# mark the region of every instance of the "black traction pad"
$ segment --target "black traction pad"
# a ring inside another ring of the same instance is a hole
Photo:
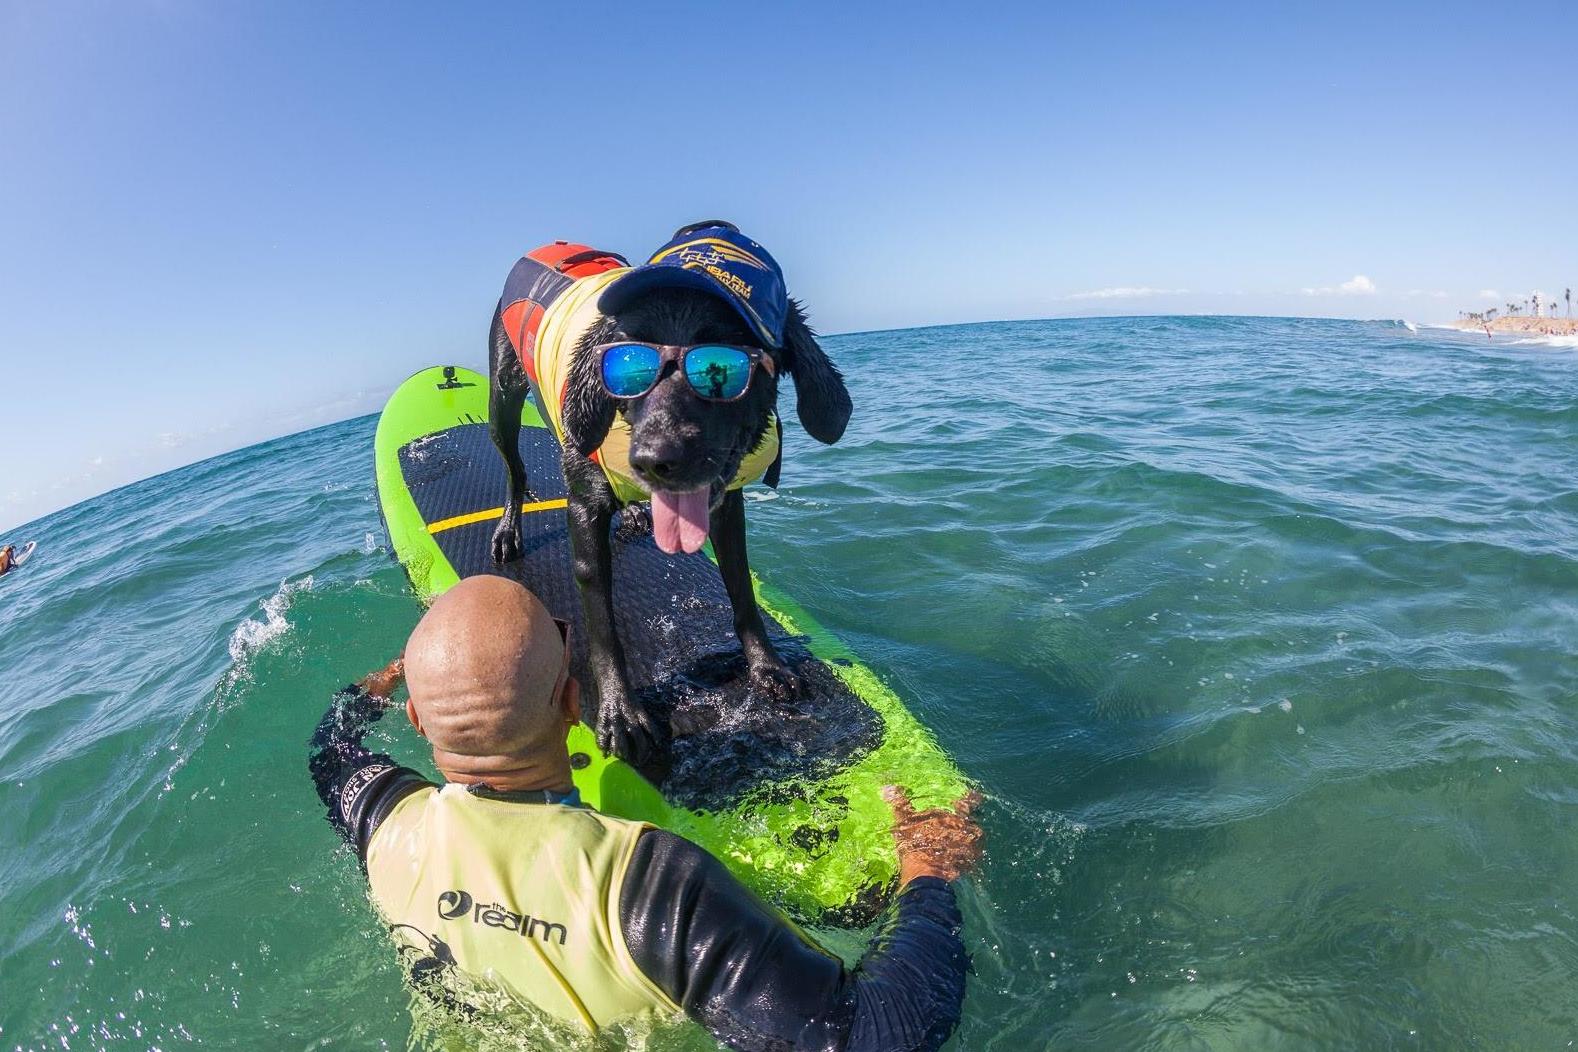
[[[736,806],[749,794],[777,784],[820,779],[858,760],[881,740],[882,719],[764,609],[763,616],[778,653],[803,683],[797,699],[773,703],[748,690],[729,602],[716,566],[702,553],[669,556],[656,547],[645,516],[627,508],[613,526],[614,613],[636,701],[670,722],[674,740],[667,771],[648,771],[670,801],[693,810],[725,811]],[[534,592],[555,616],[575,625],[572,670],[581,679],[589,706],[596,705],[585,671],[586,642],[578,593],[572,577],[565,509],[555,508],[521,515],[522,559],[502,567],[492,562],[491,539],[497,517],[441,530],[434,539],[459,578],[489,574],[514,578]],[[398,451],[402,475],[424,521],[433,524],[502,505],[506,470],[484,423],[463,424],[407,444]],[[522,427],[519,447],[526,470],[528,503],[566,497],[558,444],[545,428]]]

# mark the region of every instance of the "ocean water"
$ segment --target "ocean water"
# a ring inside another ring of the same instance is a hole
[[[989,860],[960,890],[975,971],[955,1049],[1563,1048],[1578,1039],[1578,363],[1571,348],[1508,344],[1400,324],[1241,318],[1138,318],[992,324],[837,336],[826,344],[849,377],[858,413],[841,445],[817,448],[791,427],[782,490],[750,504],[753,561],[885,677],[985,790]],[[414,1035],[408,1000],[352,859],[337,849],[305,773],[305,740],[334,689],[396,653],[420,612],[383,545],[371,472],[371,417],[268,442],[118,490],[12,532],[40,546],[24,570],[0,580],[0,1049],[467,1047],[463,1037]],[[694,1031],[648,1035],[650,1049],[709,1047]],[[377,739],[405,759],[421,759],[410,738],[389,725]]]

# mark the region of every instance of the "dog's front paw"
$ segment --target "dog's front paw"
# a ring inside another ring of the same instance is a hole
[[[495,563],[501,565],[519,560],[523,554],[517,523],[504,519],[494,531],[491,542],[492,556]]]
[[[763,663],[750,667],[747,676],[751,691],[773,702],[789,701],[799,694],[801,683],[798,676],[783,664],[775,663]]]
[[[620,511],[616,536],[621,540],[632,541],[651,535],[653,531],[652,513],[649,503],[627,505]]]
[[[597,736],[600,749],[606,754],[618,757],[639,768],[653,765],[661,759],[660,731],[656,721],[644,708],[626,700],[611,704],[604,702],[598,723]]]

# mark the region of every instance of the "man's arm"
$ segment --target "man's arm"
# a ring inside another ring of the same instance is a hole
[[[938,833],[930,813],[919,817],[895,800],[905,883],[867,951],[853,971],[809,941],[735,879],[723,864],[695,845],[664,831],[650,831],[639,839],[621,893],[620,912],[625,940],[636,963],[672,1000],[724,1042],[741,1050],[793,1049],[844,1052],[931,1052],[945,1041],[958,1022],[969,961],[959,936],[961,919],[949,881],[978,854],[979,830],[962,814],[960,829]],[[954,864],[939,865],[919,855],[904,839],[905,823],[928,830],[928,852],[952,836]]]
[[[386,754],[369,752],[361,741],[373,723],[380,719],[403,676],[403,667],[398,659],[384,669],[338,692],[310,740],[308,765],[321,801],[326,805],[328,821],[364,861],[373,830],[401,799],[431,783],[409,768],[400,767]]]

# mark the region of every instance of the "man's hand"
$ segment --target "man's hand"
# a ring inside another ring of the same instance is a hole
[[[889,785],[882,791],[895,813],[894,833],[900,862],[900,888],[919,877],[932,876],[951,882],[974,866],[982,856],[982,830],[969,816],[981,800],[981,793],[973,790],[954,804],[952,809],[936,809],[916,813],[904,789]]]
[[[403,681],[404,674],[403,655],[394,660],[384,668],[368,675],[358,684],[364,692],[388,701]]]

